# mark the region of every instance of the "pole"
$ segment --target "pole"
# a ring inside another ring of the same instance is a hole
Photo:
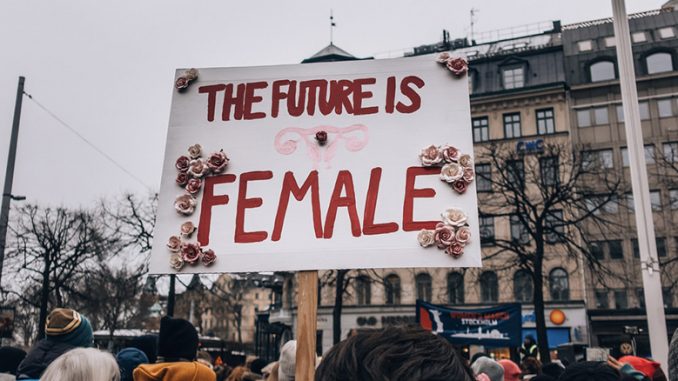
[[[2,203],[0,211],[0,287],[2,283],[2,275],[5,255],[6,241],[9,220],[10,204],[12,193],[12,188],[15,164],[18,136],[19,129],[25,78],[21,75],[18,81],[18,85],[15,106],[10,142],[4,186],[2,196]]]
[[[298,273],[298,297],[297,301],[298,309],[296,364],[295,376],[295,380],[302,381],[313,381],[315,372],[316,350],[317,312],[317,301],[318,271],[302,271]]]
[[[175,299],[175,287],[176,277],[175,273],[170,275],[170,280],[168,296],[167,307],[167,316],[173,317],[174,315]]]
[[[624,0],[612,0],[614,30],[616,38],[616,49],[619,68],[619,74],[627,142],[629,150],[630,171],[635,211],[635,215],[640,253],[642,275],[652,357],[661,364],[665,374],[667,370],[668,350],[667,331],[661,284],[661,274],[657,257],[657,253],[653,217],[651,209],[648,179],[644,152],[635,75],[628,22]]]

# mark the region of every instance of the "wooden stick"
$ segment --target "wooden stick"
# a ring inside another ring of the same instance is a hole
[[[313,381],[315,372],[316,348],[317,312],[317,297],[318,275],[318,271],[302,271],[298,273],[297,326],[297,341],[295,381]]]

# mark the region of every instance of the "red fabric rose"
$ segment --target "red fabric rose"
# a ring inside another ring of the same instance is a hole
[[[187,172],[190,166],[190,160],[188,157],[184,156],[180,156],[176,161],[175,166],[178,171],[183,172]]]
[[[434,238],[435,242],[438,247],[442,249],[448,246],[454,242],[455,238],[455,233],[453,228],[442,223],[440,223],[435,227]]]
[[[185,188],[187,192],[191,194],[195,194],[199,192],[201,188],[202,184],[201,180],[197,178],[195,178],[188,180],[188,181]]]
[[[447,62],[446,66],[455,76],[459,77],[465,74],[468,69],[468,65],[467,61],[463,58],[450,58]]]
[[[461,194],[465,193],[468,184],[462,179],[458,179],[460,180],[455,181],[452,186],[455,191],[460,194]]]
[[[321,146],[326,144],[328,137],[328,135],[326,131],[318,131],[315,135],[315,137],[318,142]]]
[[[185,76],[181,76],[179,77],[178,77],[175,83],[175,87],[180,90],[184,89],[188,87],[189,81]]]
[[[190,178],[188,174],[185,172],[180,172],[181,173],[178,173],[175,182],[176,180],[177,185],[181,186],[185,186],[188,182]]]
[[[217,173],[222,172],[229,162],[227,155],[223,151],[216,152],[211,154],[207,161],[207,166],[213,171],[211,172]]]
[[[209,249],[203,251],[201,259],[203,265],[208,266],[215,262],[216,258],[216,255],[213,250]]]
[[[447,254],[455,258],[459,257],[463,254],[464,250],[464,246],[458,243],[453,243],[452,245],[448,246],[445,250]]]
[[[182,258],[185,262],[189,264],[193,264],[197,262],[200,258],[201,254],[200,245],[197,243],[183,243],[181,250],[181,254]]]

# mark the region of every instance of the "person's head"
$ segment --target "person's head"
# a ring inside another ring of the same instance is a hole
[[[526,357],[522,362],[520,366],[523,374],[532,375],[536,375],[541,374],[541,366],[542,368],[541,362],[537,359],[533,357]]]
[[[16,374],[18,366],[21,362],[26,356],[26,352],[18,348],[10,347],[0,347],[0,373],[11,374]]]
[[[61,308],[54,308],[47,317],[45,327],[46,338],[48,341],[61,342],[76,347],[87,348],[92,346],[93,342],[93,332],[89,321],[86,317],[71,309]]]
[[[584,362],[575,363],[568,366],[560,377],[558,381],[587,381],[591,380],[600,381],[617,381],[621,377],[617,370],[608,365],[606,362],[584,361]]]
[[[474,364],[473,363],[480,358],[485,357],[490,357],[487,353],[483,352],[476,352],[471,358],[470,364]]]
[[[296,359],[296,352],[297,344],[296,340],[291,340],[286,342],[281,349],[278,364],[279,364],[278,373],[278,377],[279,381],[292,381],[295,379]]]
[[[116,360],[120,370],[121,377],[121,381],[133,381],[133,372],[135,368],[141,364],[149,363],[149,359],[147,357],[144,352],[136,348],[123,348],[116,356]]]
[[[516,381],[520,380],[521,376],[521,370],[519,366],[514,362],[510,360],[504,359],[497,362],[503,367],[504,371],[504,381]]]
[[[76,348],[65,353],[50,364],[40,378],[41,381],[119,381],[120,379],[120,372],[117,364],[114,358],[111,354],[92,348]]]
[[[542,374],[545,375],[549,376],[555,379],[558,379],[565,369],[560,365],[554,362],[550,363],[542,366]]]
[[[211,356],[208,352],[204,351],[198,351],[197,356],[197,361],[210,368],[211,369],[213,369],[213,365],[212,363],[213,361]]]
[[[260,358],[256,358],[251,362],[250,367],[251,372],[255,374],[259,374],[259,375],[263,374],[263,368],[267,366],[268,363],[264,360]]]
[[[533,336],[529,335],[526,335],[524,339],[524,343],[525,347],[529,347],[528,348],[536,343],[536,342]]]
[[[177,319],[166,316],[161,319],[158,343],[158,361],[171,362],[186,360],[192,361],[196,359],[197,350],[199,341],[197,332],[195,328],[189,321],[182,319]]]
[[[316,371],[315,381],[354,380],[369,381],[376,380],[405,381],[414,380],[449,380],[472,381],[473,376],[451,344],[444,339],[418,327],[391,327],[378,331],[360,333],[334,346],[324,357]]]
[[[622,363],[626,363],[630,365],[635,369],[639,371],[652,380],[657,369],[660,369],[660,364],[657,362],[639,357],[635,356],[622,356],[618,361]]]
[[[504,370],[502,366],[494,360],[488,357],[479,357],[472,363],[471,368],[475,376],[477,376],[481,374],[485,374],[492,381],[504,381]]]

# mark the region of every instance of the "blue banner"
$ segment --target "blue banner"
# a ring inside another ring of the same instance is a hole
[[[454,344],[463,345],[480,345],[492,347],[519,347],[522,343],[522,317],[520,304],[506,304],[490,308],[479,308],[471,309],[449,308],[417,300],[416,309],[417,321],[421,327],[445,338]]]

